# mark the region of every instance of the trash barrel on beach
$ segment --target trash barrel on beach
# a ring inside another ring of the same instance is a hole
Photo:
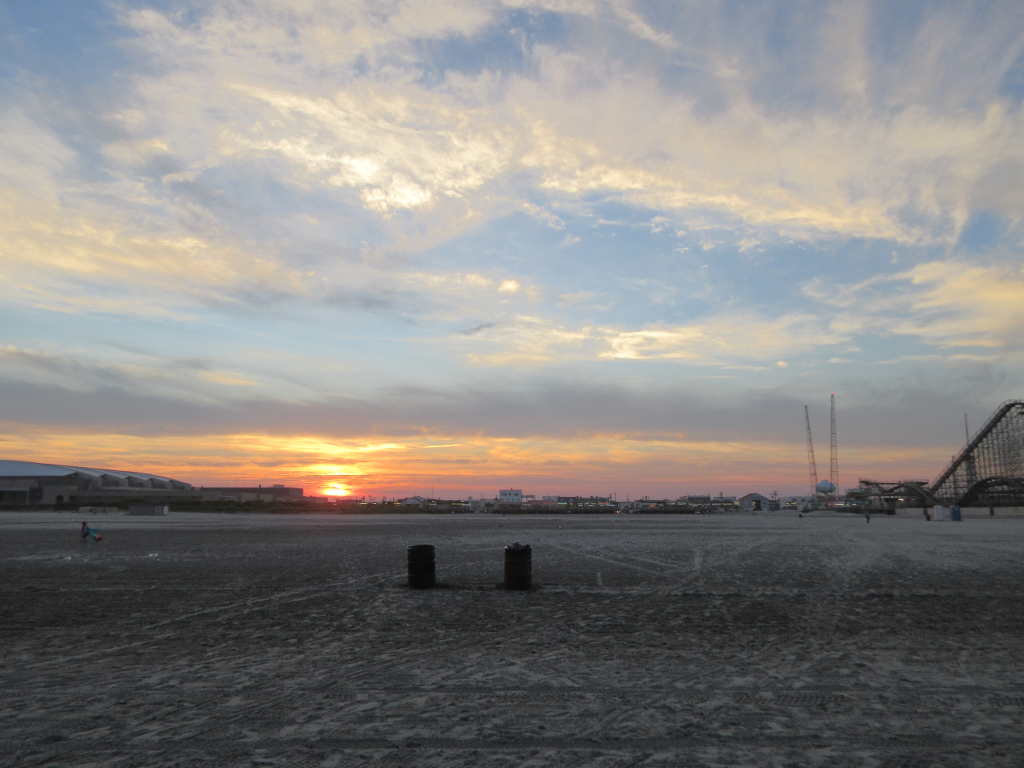
[[[435,545],[420,544],[407,547],[408,569],[408,586],[415,589],[427,589],[435,586]]]
[[[961,508],[958,506],[953,506],[950,508],[951,520],[954,521],[962,521]]]
[[[532,545],[515,543],[504,546],[504,588],[511,590],[528,590],[532,588]]]

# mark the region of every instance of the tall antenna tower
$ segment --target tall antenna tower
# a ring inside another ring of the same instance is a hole
[[[805,404],[805,416],[807,439],[807,445],[809,472],[810,492],[812,497],[817,497],[817,489],[818,479],[815,459],[814,454],[808,407]]]
[[[839,483],[837,453],[836,423],[835,400],[835,393],[833,392],[831,396],[831,445],[830,468],[830,481],[833,487],[833,500],[838,501],[839,497]]]

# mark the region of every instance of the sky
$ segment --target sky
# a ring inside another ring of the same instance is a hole
[[[628,2],[624,0],[382,1],[257,0],[0,3],[0,457],[152,472],[201,485],[283,483],[334,495],[492,497],[503,487],[530,493],[668,497],[690,494],[808,493],[804,405],[809,407],[820,477],[829,475],[829,395],[836,395],[840,487],[858,480],[933,479],[965,441],[1003,400],[1024,398],[1024,12],[1019,2]]]

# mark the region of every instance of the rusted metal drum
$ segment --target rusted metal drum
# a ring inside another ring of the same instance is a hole
[[[506,545],[504,552],[504,585],[506,589],[515,590],[527,590],[532,588],[532,546],[517,544]]]
[[[407,548],[408,568],[408,581],[409,587],[417,589],[427,589],[435,586],[435,545],[411,545]]]

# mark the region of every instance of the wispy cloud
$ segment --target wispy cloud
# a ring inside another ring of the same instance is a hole
[[[533,362],[579,360],[675,361],[691,365],[729,367],[775,364],[783,357],[806,354],[823,347],[830,348],[851,338],[849,333],[839,332],[813,314],[788,314],[773,319],[746,312],[731,312],[712,316],[689,324],[650,326],[635,330],[604,326],[588,325],[573,327],[547,321],[540,317],[520,315],[490,329],[482,329],[475,335],[474,346],[487,346],[486,354],[475,350],[466,353],[474,363],[507,366]]]
[[[926,262],[900,273],[879,275],[859,283],[826,288],[819,279],[804,285],[804,292],[810,297],[841,310],[833,325],[846,334],[863,333],[912,336],[927,344],[941,348],[972,347],[1012,350],[1020,350],[1024,343],[1024,263],[991,265],[974,264],[958,259]]]
[[[583,303],[589,303],[596,298],[596,294],[591,291],[580,291],[562,294],[559,298],[558,306],[570,306]]]
[[[417,249],[516,209],[529,210],[564,228],[563,219],[528,196],[575,199],[607,195],[677,221],[717,214],[719,227],[739,220],[756,230],[802,238],[840,235],[891,239],[903,243],[952,242],[976,200],[1011,213],[1020,207],[1016,187],[1002,181],[997,169],[1024,162],[1024,126],[1019,108],[991,93],[984,108],[973,99],[958,111],[920,96],[941,87],[920,66],[937,46],[946,45],[966,17],[938,16],[914,38],[901,62],[872,61],[864,10],[837,9],[813,19],[810,35],[820,41],[808,86],[823,91],[841,82],[844,99],[786,111],[753,79],[750,52],[725,69],[722,60],[739,55],[733,38],[677,41],[672,33],[655,29],[627,2],[535,6],[610,22],[670,51],[682,47],[701,64],[698,94],[709,88],[719,94],[715,111],[667,87],[654,72],[607,57],[594,61],[599,80],[581,68],[579,51],[530,45],[531,72],[455,74],[433,86],[417,81],[416,40],[474,34],[502,22],[499,6],[436,2],[419,12],[399,3],[387,14],[368,4],[314,5],[298,20],[279,2],[217,4],[191,22],[151,9],[126,11],[121,20],[138,35],[138,51],[155,66],[135,79],[137,104],[104,116],[121,135],[98,146],[116,180],[66,190],[69,177],[83,180],[82,157],[44,126],[10,110],[1,148],[9,182],[5,249],[24,264],[136,283],[144,279],[186,284],[204,300],[230,303],[255,290],[305,294],[284,253],[266,244],[255,259],[251,243],[218,225],[213,203],[176,196],[179,185],[209,185],[216,171],[258,162],[282,183],[315,189],[361,208],[387,235],[382,246]],[[987,55],[979,45],[956,82],[984,73],[987,84],[1008,67],[1021,43],[1008,38]],[[894,65],[919,79],[920,94],[905,89],[883,109],[869,94]],[[1006,19],[994,15],[969,19],[989,30]],[[817,67],[838,55],[844,66],[831,70]],[[350,68],[358,56],[368,57],[363,75]],[[750,249],[761,238],[751,233],[739,247]],[[718,28],[706,12],[701,28]],[[20,196],[36,186],[35,200]]]
[[[594,339],[593,330],[590,326],[576,329],[552,323],[541,317],[525,315],[514,315],[474,335],[472,345],[465,353],[466,360],[475,365],[504,366],[538,365],[558,359],[578,358],[583,355]]]
[[[159,397],[179,398],[188,401],[213,403],[228,402],[238,394],[232,390],[239,388],[257,388],[261,385],[250,376],[226,369],[210,360],[196,359],[162,359],[157,356],[134,354],[134,359],[104,360],[65,349],[59,353],[19,348],[9,345],[0,349],[0,357],[6,381],[67,388],[79,392],[86,392],[107,389]]]
[[[607,358],[643,360],[671,359],[700,364],[726,365],[742,361],[776,362],[780,357],[804,353],[817,347],[835,344],[845,339],[823,324],[819,317],[807,314],[792,314],[773,319],[758,317],[745,312],[712,317],[706,321],[676,327],[654,327],[636,331],[622,331],[606,334],[609,349],[600,355]]]

